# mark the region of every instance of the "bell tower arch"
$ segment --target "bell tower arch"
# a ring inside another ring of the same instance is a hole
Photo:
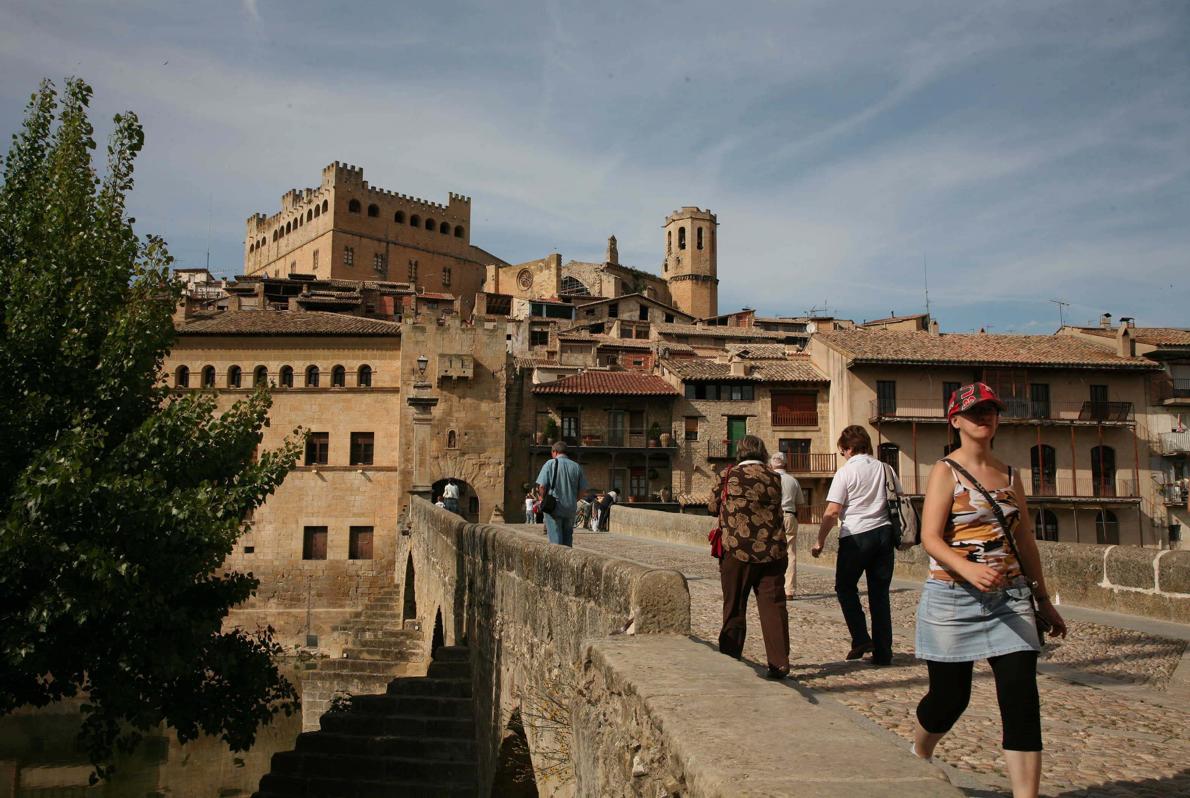
[[[696,207],[687,206],[669,215],[665,222],[665,256],[662,274],[668,283],[673,306],[700,319],[717,315],[717,218],[709,209],[704,211]]]

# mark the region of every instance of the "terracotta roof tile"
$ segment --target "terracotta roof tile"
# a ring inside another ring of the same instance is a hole
[[[766,344],[746,343],[744,344],[728,344],[726,348],[728,353],[744,359],[755,360],[783,360],[788,356],[784,344]]]
[[[1156,366],[1148,359],[1120,357],[1104,348],[1068,335],[1037,336],[974,334],[931,334],[927,332],[902,332],[872,329],[854,329],[818,333],[815,337],[823,343],[845,355],[853,364],[878,363],[925,365],[1023,366],[1059,368],[1079,368],[1137,370],[1151,370]]]
[[[661,335],[685,335],[707,337],[736,338],[762,340],[783,340],[788,337],[799,334],[776,331],[771,331],[748,327],[710,326],[660,322],[652,325]]]
[[[579,374],[561,379],[555,382],[543,384],[534,387],[533,394],[576,395],[621,395],[644,396],[679,396],[678,391],[662,378],[657,376],[632,372],[588,370]]]
[[[177,328],[180,335],[259,335],[278,336],[301,335],[357,336],[399,336],[402,326],[398,323],[335,313],[311,311],[229,311],[201,315],[179,324]]]
[[[1179,328],[1147,327],[1134,327],[1132,331],[1134,340],[1138,343],[1155,346],[1190,347],[1190,329]],[[1081,332],[1101,337],[1115,339],[1117,335],[1117,329],[1089,328],[1081,328]]]
[[[667,359],[662,362],[665,367],[685,381],[720,381],[727,380],[761,382],[788,382],[820,384],[829,382],[828,378],[815,367],[806,356],[795,356],[781,360],[748,361],[749,372],[746,376],[732,375],[730,364],[711,360],[697,359]]]

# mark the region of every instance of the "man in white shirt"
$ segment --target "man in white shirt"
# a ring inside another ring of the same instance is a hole
[[[838,520],[840,527],[840,538],[836,566],[835,591],[852,638],[852,646],[845,659],[857,659],[872,651],[871,665],[888,666],[892,660],[892,629],[889,591],[894,569],[896,544],[888,512],[884,464],[874,458],[870,435],[862,426],[854,425],[843,429],[837,445],[846,462],[836,473],[832,481],[816,544],[811,549],[812,557],[820,556],[827,536]],[[859,577],[867,573],[868,601],[872,622],[870,634],[858,591]],[[893,479],[898,493],[902,488],[894,473]]]
[[[460,492],[459,487],[455,479],[451,478],[445,486],[443,490],[442,498],[447,510],[457,514],[459,513],[459,504]]]
[[[798,529],[797,508],[805,503],[803,492],[798,481],[785,470],[787,461],[784,453],[779,451],[771,455],[769,465],[780,477],[782,485],[782,505],[784,530],[787,542],[788,562],[785,576],[784,589],[786,601],[794,599],[796,592],[797,563],[796,558],[796,538]]]

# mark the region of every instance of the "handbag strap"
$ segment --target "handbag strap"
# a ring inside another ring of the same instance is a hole
[[[884,474],[885,478],[886,501],[898,499],[902,496],[901,492],[897,490],[896,485],[895,475],[891,466],[887,463],[883,463]]]
[[[1028,580],[1032,579],[1026,571],[1023,561],[1019,554],[1013,534],[1009,529],[1006,517],[998,503],[981,483],[962,466],[950,458],[944,458],[943,461],[949,465],[969,481],[974,488],[981,493],[988,502],[1008,542],[1022,575]]]
[[[720,499],[717,517],[717,525],[722,528],[722,520],[723,512],[726,500],[727,490],[727,483],[734,466],[729,466],[722,479],[720,491]]]

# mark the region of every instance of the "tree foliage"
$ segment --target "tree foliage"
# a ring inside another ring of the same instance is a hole
[[[60,93],[47,80],[31,98],[23,127],[11,140],[0,188],[0,572],[0,713],[85,695],[82,739],[101,774],[117,749],[131,748],[141,733],[168,722],[183,743],[201,734],[220,735],[235,751],[250,747],[259,725],[296,708],[296,690],[277,670],[271,629],[252,633],[221,628],[230,608],[250,597],[259,583],[250,575],[220,570],[243,529],[243,519],[275,490],[296,461],[299,441],[291,437],[277,450],[257,452],[271,401],[263,390],[218,415],[211,397],[171,394],[159,377],[174,331],[171,316],[181,290],[169,274],[170,259],[161,239],[138,239],[124,208],[144,134],[134,113],[116,115],[102,180],[91,163],[95,144],[87,114],[92,89],[79,80],[68,80]]]

